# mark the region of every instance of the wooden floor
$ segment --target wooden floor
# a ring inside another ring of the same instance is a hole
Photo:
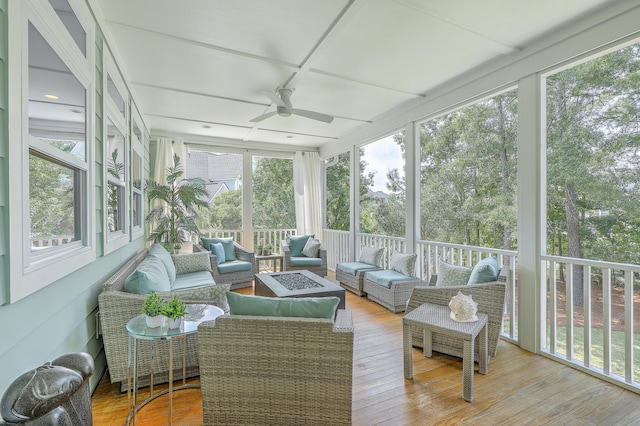
[[[414,348],[414,380],[405,380],[403,376],[401,314],[394,314],[374,303],[347,292],[347,308],[352,310],[355,332],[353,394],[353,425],[432,425],[469,423],[476,425],[617,425],[640,424],[640,395],[626,390],[565,366],[546,358],[521,350],[516,345],[500,341],[497,357],[491,359],[488,375],[475,374],[475,395],[472,404],[461,399],[462,363],[459,359],[434,353],[433,358],[425,358],[420,350]],[[117,385],[111,385],[105,374],[93,396],[93,419],[96,426],[125,424],[127,415],[127,395],[119,392]],[[199,389],[188,389],[174,393],[173,425],[202,425],[202,410]],[[167,396],[161,396],[139,411],[137,425],[167,425]],[[252,289],[242,289],[243,293],[251,293]],[[332,273],[328,279],[335,280]]]

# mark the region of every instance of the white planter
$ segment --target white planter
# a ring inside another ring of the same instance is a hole
[[[168,318],[168,325],[170,329],[176,329],[180,328],[181,322],[182,322],[182,318],[175,318],[177,319]]]
[[[155,328],[163,326],[166,317],[163,315],[150,316],[146,315],[146,321],[147,327],[151,328]]]

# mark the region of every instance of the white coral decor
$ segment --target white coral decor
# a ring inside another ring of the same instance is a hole
[[[461,322],[470,322],[477,321],[478,317],[476,316],[477,310],[477,303],[473,301],[472,297],[462,294],[459,290],[458,294],[451,299],[449,306],[452,311],[450,315],[452,319]]]

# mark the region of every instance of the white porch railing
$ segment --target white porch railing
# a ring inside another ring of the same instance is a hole
[[[289,235],[296,235],[296,229],[255,229],[253,232],[253,245],[242,241],[242,230],[201,230],[202,236],[208,238],[222,238],[233,237],[234,241],[250,249],[257,246],[259,242],[263,244],[272,244],[274,253],[280,253],[280,242]]]
[[[75,239],[74,235],[66,235],[62,236],[55,236],[43,237],[31,238],[31,248],[43,248],[55,246],[61,246],[68,243],[73,242]]]
[[[417,263],[416,267],[417,275],[428,283],[432,275],[438,272],[438,259],[457,265],[472,266],[484,257],[496,256],[500,265],[512,265],[511,282],[507,283],[508,287],[508,295],[503,324],[503,336],[513,341],[517,341],[517,260],[517,252],[514,251],[420,240],[417,244]],[[356,260],[362,246],[383,247],[387,248],[383,266],[388,269],[391,255],[394,251],[405,252],[405,238],[368,234],[356,234],[358,243],[355,248],[355,259],[349,259],[349,232],[324,229],[323,234],[323,243],[327,249],[328,267],[335,270],[337,263]]]
[[[321,242],[327,251],[327,265],[328,269],[335,271],[337,264],[350,261],[350,231],[344,231],[325,229],[323,231]]]
[[[640,298],[639,284],[640,266],[634,265],[552,256],[542,256],[542,270],[546,272],[546,304],[541,307],[541,318],[545,325],[541,331],[541,350],[553,357],[606,380],[620,384],[637,392],[640,387],[640,330],[633,326],[640,313],[633,300]],[[581,287],[583,304],[574,303],[575,291]],[[582,283],[577,276],[581,269]]]

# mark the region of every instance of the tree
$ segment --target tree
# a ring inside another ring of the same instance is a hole
[[[154,181],[147,183],[149,201],[158,200],[162,202],[150,211],[145,219],[155,227],[148,238],[155,242],[162,242],[166,245],[173,247],[185,241],[188,233],[193,232],[200,235],[195,219],[197,215],[198,208],[207,206],[206,202],[200,198],[208,195],[203,178],[196,178],[182,179],[183,172],[179,155],[174,155],[173,165],[166,168],[166,183],[162,184]]]
[[[293,176],[293,160],[265,157],[254,158],[253,173],[253,227],[259,229],[291,229],[296,227]]]
[[[210,207],[200,209],[197,224],[200,229],[214,229],[235,230],[242,229],[242,188],[237,189],[224,192],[214,198]]]

